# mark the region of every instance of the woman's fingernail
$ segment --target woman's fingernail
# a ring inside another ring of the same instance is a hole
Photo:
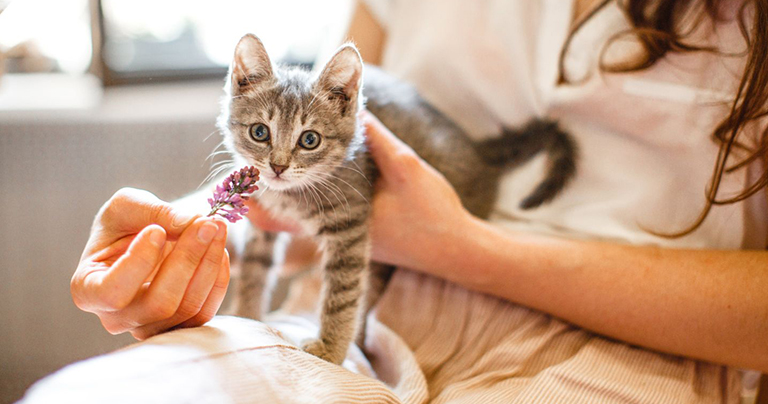
[[[224,239],[226,235],[226,224],[221,222],[217,221],[218,229],[215,238],[218,242]]]
[[[198,231],[197,236],[198,240],[203,243],[207,244],[211,242],[218,231],[218,226],[214,223],[212,221],[208,221],[201,226]]]
[[[158,228],[157,228],[150,230],[149,239],[150,243],[154,245],[156,247],[160,247],[164,244],[165,240],[165,236],[163,232],[163,231]]]

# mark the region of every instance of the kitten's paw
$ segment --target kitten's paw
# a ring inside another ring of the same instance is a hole
[[[346,352],[337,353],[332,351],[321,339],[311,339],[304,342],[302,346],[302,350],[326,361],[339,365],[345,360]]]

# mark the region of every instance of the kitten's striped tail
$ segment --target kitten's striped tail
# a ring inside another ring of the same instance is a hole
[[[521,209],[531,209],[551,201],[569,182],[574,177],[576,170],[577,148],[570,135],[559,128],[556,122],[545,120],[535,119],[519,129],[504,128],[500,136],[480,142],[476,144],[478,151],[488,163],[494,166],[510,169],[519,165],[529,160],[542,151],[546,151],[549,158],[548,169],[546,177],[536,188],[533,192],[522,201],[520,205]]]

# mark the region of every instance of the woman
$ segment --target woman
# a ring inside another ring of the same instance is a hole
[[[536,162],[505,178],[491,225],[468,215],[445,180],[371,117],[368,126],[372,151],[383,173],[374,203],[374,258],[414,270],[397,272],[377,309],[377,319],[402,338],[423,377],[422,387],[405,388],[403,371],[381,377],[394,386],[402,401],[467,402],[737,402],[741,367],[768,372],[768,253],[764,252],[768,231],[764,160],[766,53],[768,7],[763,1],[710,1],[701,6],[684,1],[573,2],[452,2],[427,0],[359,3],[350,31],[366,60],[380,62],[385,69],[415,84],[427,99],[476,137],[495,133],[501,125],[517,125],[536,114],[556,118],[579,142],[581,157],[576,180],[551,204],[530,212],[517,209],[517,195],[526,195],[527,180],[537,177]],[[217,254],[198,266],[200,257],[188,260],[183,278],[190,289],[166,292],[166,305],[133,290],[122,292],[123,301],[103,303],[103,284],[87,284],[88,249],[73,281],[73,294],[79,307],[99,313],[107,329],[143,338],[179,324],[196,325],[207,321],[218,306],[227,265],[214,265],[224,248],[217,246],[205,254]],[[369,345],[389,341],[386,329],[376,328]],[[377,355],[375,370],[404,357]],[[153,227],[136,237],[136,255],[147,232],[161,231]],[[156,248],[148,261],[147,268],[160,259]],[[743,202],[721,204],[743,193]],[[113,276],[110,288],[128,282]],[[634,26],[636,36],[619,35]],[[747,161],[731,173],[723,169]],[[133,233],[146,225],[133,221]]]

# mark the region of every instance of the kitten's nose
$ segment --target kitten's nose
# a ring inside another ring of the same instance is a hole
[[[285,171],[288,167],[287,165],[278,165],[270,163],[270,165],[272,169],[278,177],[279,177],[281,173]]]

